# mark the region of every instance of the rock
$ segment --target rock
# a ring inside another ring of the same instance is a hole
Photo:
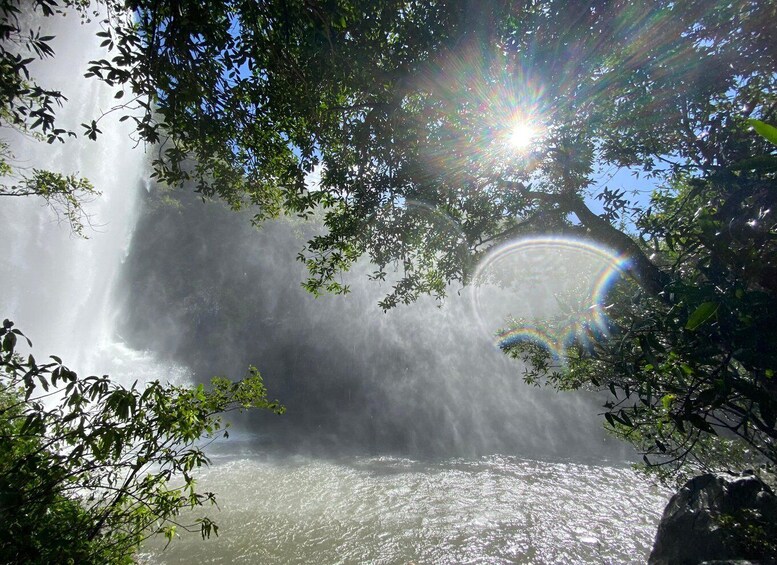
[[[653,549],[649,558],[649,565],[699,565],[705,562],[719,565],[736,563],[744,565],[751,561],[765,565],[775,563],[777,532],[777,498],[771,489],[761,479],[752,475],[730,480],[710,474],[705,474],[692,479],[670,499],[660,522]]]

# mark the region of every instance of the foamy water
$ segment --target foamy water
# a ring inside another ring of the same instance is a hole
[[[511,457],[493,456],[476,459],[453,459],[431,463],[395,458],[350,458],[334,460],[241,458],[218,462],[201,476],[200,489],[217,491],[220,508],[207,513],[220,525],[220,536],[203,541],[198,534],[184,534],[163,551],[164,539],[151,540],[140,553],[142,563],[376,563],[521,563],[544,564],[602,563],[645,563],[668,494],[627,467],[560,462],[544,462]]]

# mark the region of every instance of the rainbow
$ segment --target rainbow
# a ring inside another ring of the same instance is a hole
[[[502,349],[508,349],[520,343],[535,343],[545,348],[555,357],[562,359],[566,348],[575,343],[591,348],[592,343],[608,336],[608,329],[606,297],[612,286],[628,272],[629,260],[627,256],[617,254],[605,246],[590,241],[566,237],[534,237],[515,240],[497,247],[490,251],[479,264],[473,277],[475,285],[488,282],[488,273],[497,268],[500,263],[519,254],[537,250],[552,251],[564,250],[585,254],[604,264],[588,286],[585,301],[587,308],[565,324],[551,333],[537,323],[525,324],[496,333],[496,345]]]

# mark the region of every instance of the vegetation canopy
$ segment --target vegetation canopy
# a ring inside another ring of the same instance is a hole
[[[513,355],[533,361],[527,379],[546,380],[560,388],[602,388],[614,394],[605,415],[609,424],[644,449],[647,464],[741,467],[775,460],[775,311],[775,150],[762,134],[775,120],[775,43],[769,24],[777,18],[777,6],[767,1],[708,2],[590,0],[570,9],[568,2],[500,1],[382,2],[342,1],[330,2],[129,2],[130,15],[114,7],[103,35],[109,55],[93,63],[88,73],[122,89],[123,95],[146,110],[136,121],[140,137],[155,144],[155,176],[173,186],[193,182],[204,195],[219,195],[234,206],[257,205],[257,221],[284,211],[307,216],[322,209],[327,232],[311,240],[299,256],[309,268],[308,291],[347,292],[337,275],[365,255],[377,266],[373,278],[386,279],[389,267],[399,267],[398,280],[381,304],[386,309],[430,293],[442,298],[451,283],[470,283],[478,260],[494,247],[524,235],[561,235],[589,241],[629,258],[623,270],[636,285],[612,292],[605,338],[567,348],[561,363],[534,341],[517,341],[508,348]],[[603,172],[620,169],[646,177],[658,188],[650,200],[634,193],[629,182],[602,183]],[[750,451],[733,460],[732,439],[743,440]]]
[[[87,74],[117,87],[116,100],[153,152],[154,177],[172,186],[194,184],[203,195],[220,197],[235,207],[255,206],[257,222],[285,211],[307,217],[320,210],[327,228],[299,254],[311,274],[303,285],[312,292],[348,292],[338,275],[366,255],[377,267],[372,277],[385,280],[392,265],[400,270],[382,308],[410,302],[426,292],[442,298],[451,284],[469,284],[479,260],[494,247],[526,235],[561,235],[599,244],[628,259],[623,269],[630,281],[611,292],[605,333],[567,347],[561,360],[534,341],[515,341],[507,348],[511,354],[532,361],[526,378],[563,388],[600,388],[613,394],[604,414],[610,426],[642,448],[648,465],[739,467],[777,461],[775,358],[775,176],[777,168],[774,145],[776,48],[770,23],[777,20],[777,6],[768,0],[650,0],[636,4],[625,0],[549,1],[231,1],[108,1],[102,39],[106,57],[92,62]],[[628,181],[602,181],[605,171],[624,170],[649,179],[658,188],[649,200]],[[98,119],[84,125],[83,135],[99,137]],[[55,135],[53,121],[25,126]],[[10,89],[10,107],[27,100]],[[54,0],[37,0],[39,9],[52,11]],[[25,62],[18,62],[10,77],[23,75]]]
[[[0,520],[4,530],[0,545],[0,563],[133,563],[132,555],[147,536],[162,532],[170,541],[178,529],[199,530],[204,538],[219,530],[207,516],[189,524],[177,519],[182,509],[216,503],[213,492],[197,493],[194,471],[210,462],[203,450],[214,437],[228,435],[221,415],[236,409],[260,408],[283,414],[284,407],[267,399],[267,391],[257,370],[251,367],[245,379],[235,382],[222,378],[214,378],[209,389],[180,387],[154,381],[142,386],[122,387],[105,376],[79,377],[55,356],[45,363],[38,363],[32,355],[22,357],[17,346],[25,336],[7,319],[0,330],[2,353],[0,357]]]

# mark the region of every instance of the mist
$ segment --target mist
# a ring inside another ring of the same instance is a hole
[[[207,382],[214,374],[240,378],[251,364],[259,367],[271,394],[288,408],[284,416],[254,413],[237,420],[240,441],[292,452],[314,453],[401,454],[413,456],[468,456],[506,452],[523,456],[586,459],[624,459],[629,451],[605,436],[597,413],[601,400],[582,393],[561,394],[523,384],[521,363],[508,359],[478,327],[466,290],[453,288],[443,304],[428,298],[383,313],[376,303],[390,291],[390,284],[366,280],[371,268],[365,261],[344,278],[353,290],[349,295],[314,297],[300,287],[306,273],[296,256],[317,227],[289,217],[266,223],[256,230],[250,223],[250,212],[234,212],[218,202],[203,201],[192,194],[163,192],[153,188],[141,197],[139,217],[117,287],[117,336],[133,349],[151,351],[161,362],[186,366],[197,382]]]

